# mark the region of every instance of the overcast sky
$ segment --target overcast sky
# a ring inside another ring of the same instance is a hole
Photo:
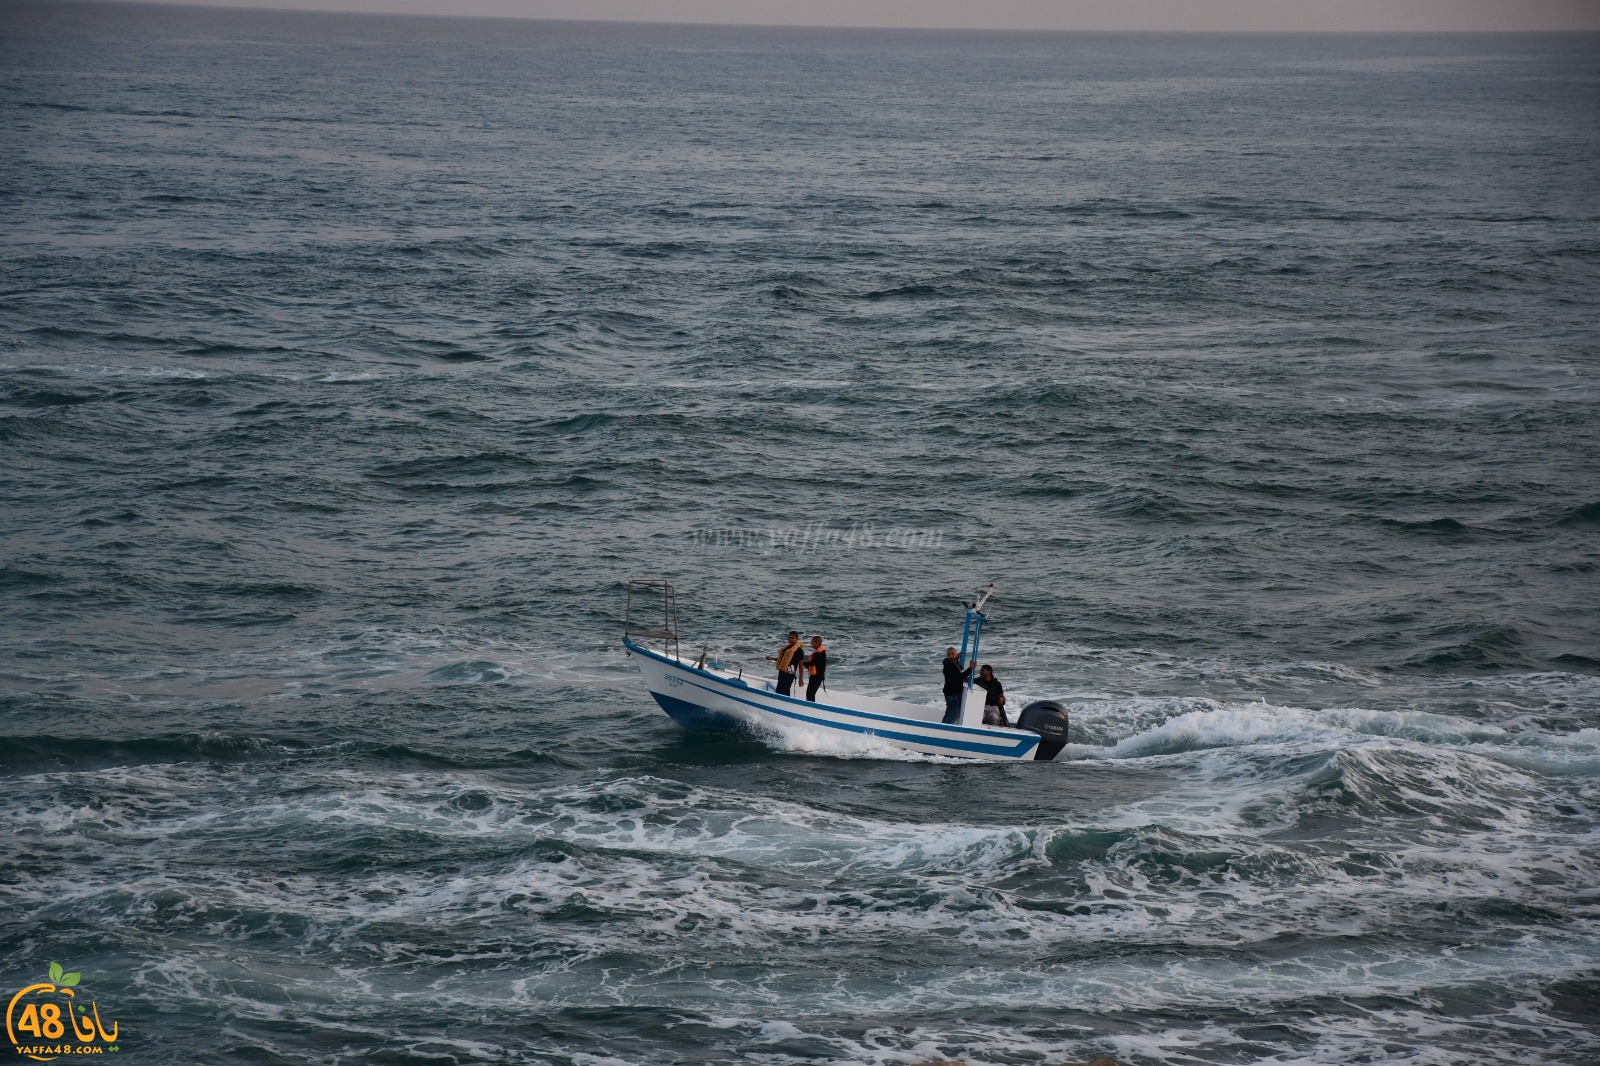
[[[1369,31],[1600,30],[1600,0],[200,0],[210,6],[263,7],[318,10],[581,19],[798,25],[957,28],[1205,31]]]

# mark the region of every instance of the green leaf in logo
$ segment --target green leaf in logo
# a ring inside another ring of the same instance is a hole
[[[61,984],[69,987],[76,986],[81,978],[81,972],[66,972],[61,979]]]
[[[52,982],[59,983],[63,976],[63,969],[59,963],[51,962],[49,966],[49,975]]]

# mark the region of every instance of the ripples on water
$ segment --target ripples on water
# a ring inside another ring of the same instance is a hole
[[[1061,1062],[1587,1062],[1600,1055],[1595,813],[1600,754],[1596,389],[1598,51],[1587,37],[1062,37],[584,26],[9,4],[0,15],[4,299],[0,301],[0,559],[4,980],[19,986],[62,960],[120,1017],[129,1061],[260,1062]],[[622,577],[662,574],[679,584],[689,637],[752,666],[790,625],[828,633],[840,683],[928,702],[959,597],[999,581],[986,648],[1014,696],[1066,699],[1075,741],[1058,765],[994,767],[839,749],[811,734],[747,740],[685,736],[651,705],[616,646]]]

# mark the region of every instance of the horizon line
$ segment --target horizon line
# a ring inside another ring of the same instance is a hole
[[[1495,27],[1457,28],[1314,28],[1280,29],[1228,27],[1206,28],[999,26],[818,23],[763,21],[709,21],[693,19],[657,19],[620,16],[600,17],[492,12],[459,12],[375,9],[371,7],[305,6],[295,0],[279,4],[215,2],[211,0],[22,0],[22,4],[51,7],[108,5],[242,13],[478,21],[580,25],[720,29],[757,29],[830,32],[888,32],[932,34],[1185,36],[1335,37],[1344,36],[1543,36],[1600,34],[1600,14],[1592,26],[1525,28]]]

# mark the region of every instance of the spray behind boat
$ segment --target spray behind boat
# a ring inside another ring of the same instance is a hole
[[[1068,743],[1069,715],[1067,710],[1059,701],[1043,700],[1027,704],[1018,717],[1017,728],[1040,734],[1041,740],[1035,751],[1035,761],[1051,761]],[[967,688],[969,694],[974,684],[982,625],[987,618],[982,609],[995,591],[992,581],[975,602],[963,604],[966,612],[959,660],[972,665],[973,671],[968,677]],[[969,645],[972,654],[968,658]]]

